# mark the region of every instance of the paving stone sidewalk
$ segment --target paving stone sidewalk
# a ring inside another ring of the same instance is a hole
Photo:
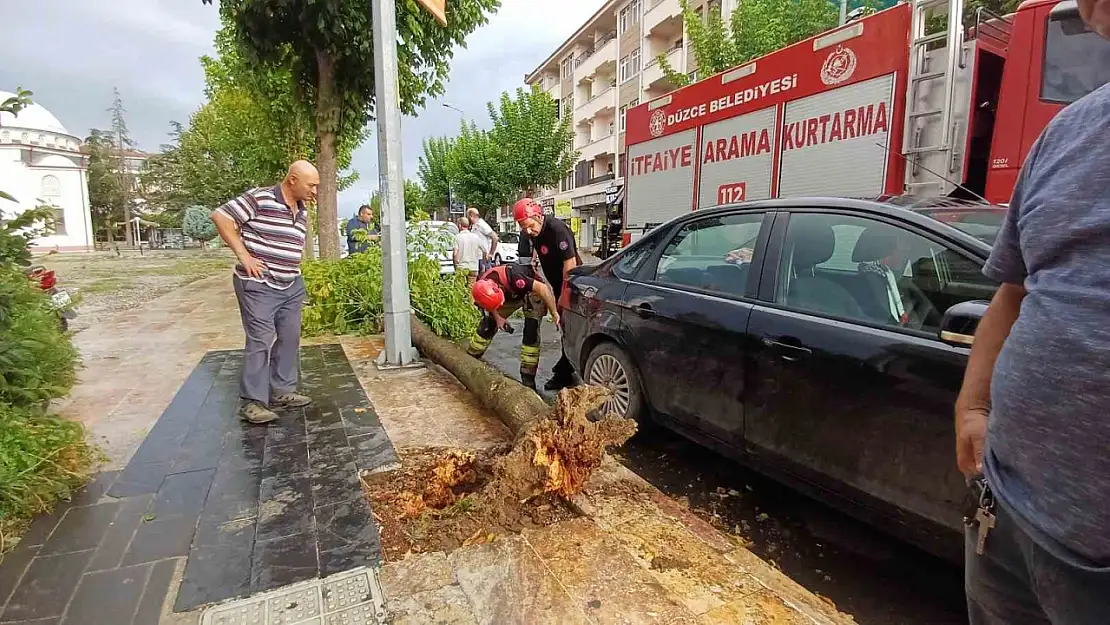
[[[313,613],[291,595],[318,597],[322,603],[330,596],[327,584],[361,577],[357,571],[325,577],[324,584],[279,588],[245,603],[176,612],[200,601],[258,592],[282,583],[335,572],[323,564],[328,551],[318,530],[327,524],[311,492],[290,488],[292,511],[278,525],[308,524],[290,535],[288,528],[247,541],[235,523],[243,522],[242,531],[266,532],[249,499],[220,497],[220,467],[238,466],[243,470],[225,473],[233,481],[257,479],[261,497],[268,451],[280,449],[286,471],[272,479],[304,474],[300,453],[284,455],[292,447],[308,449],[308,481],[312,474],[313,428],[317,433],[336,425],[335,416],[321,416],[312,412],[287,416],[289,419],[263,435],[227,427],[225,422],[192,422],[172,460],[145,448],[144,439],[168,446],[173,428],[163,429],[159,416],[173,413],[179,390],[197,382],[194,376],[213,378],[203,401],[229,401],[228,381],[234,378],[236,351],[242,345],[235,303],[228,278],[201,281],[81,333],[75,338],[87,365],[70,400],[59,408],[84,424],[108,453],[107,469],[70,503],[37,522],[20,547],[0,561],[0,623],[845,623],[849,620],[616,463],[607,463],[575,503],[582,517],[458,551],[422,554],[375,569],[384,597],[384,620],[381,613],[359,606],[358,621],[352,615]],[[348,442],[332,441],[331,448],[350,449],[355,468],[389,466],[381,459],[386,439],[403,464],[409,449],[440,445],[476,449],[508,441],[508,432],[456,380],[437,367],[380,372],[372,362],[382,347],[380,339],[344,338],[305,348],[306,383],[309,386],[337,376],[341,387],[322,391],[324,415],[330,414],[327,402],[333,394],[354,401],[364,391],[367,402],[336,412]],[[190,568],[205,563],[204,550],[235,572],[236,584],[209,575],[205,587],[189,586]],[[222,541],[205,546],[205,510],[224,513]],[[315,562],[299,564],[282,561],[290,552],[305,553],[309,525],[316,531]],[[348,547],[344,566],[374,563],[374,546]],[[383,435],[372,434],[364,447],[352,441],[362,433],[353,415],[379,423]],[[262,561],[274,575],[264,581],[255,571]],[[189,434],[224,429],[224,438]],[[161,478],[157,488],[131,488]],[[273,560],[258,545],[272,544]],[[347,527],[372,528],[373,524],[348,523]],[[224,441],[218,456],[214,449],[217,440]]]

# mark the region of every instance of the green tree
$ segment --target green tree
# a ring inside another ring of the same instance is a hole
[[[365,0],[220,0],[221,15],[232,28],[235,40],[246,61],[260,69],[292,66],[297,87],[293,95],[314,112],[317,162],[321,175],[318,203],[320,223],[336,223],[338,183],[337,142],[363,131],[374,109],[375,84],[372,32],[372,3]],[[500,0],[453,0],[447,4],[447,27],[442,26],[414,0],[398,2],[398,64],[399,102],[402,112],[411,114],[424,104],[427,97],[442,94],[454,48],[459,45],[500,6]],[[328,227],[320,233],[321,256],[335,258],[339,255],[338,232]]]
[[[88,160],[86,174],[88,186],[91,215],[94,232],[104,232],[107,241],[112,242],[116,239],[117,227],[126,220],[126,207],[129,201],[129,195],[123,187],[123,180],[117,172],[118,161],[113,136],[109,131],[93,129],[85,141],[85,147]]]
[[[470,207],[479,209],[485,218],[492,218],[496,211],[514,198],[517,192],[510,175],[502,146],[497,145],[492,133],[478,129],[473,123],[468,125],[464,123],[448,157],[448,172],[455,194]]]
[[[446,137],[434,138],[423,139],[423,153],[418,160],[418,175],[423,186],[426,205],[426,210],[434,213],[436,209],[447,206],[452,187],[450,178],[449,165],[450,156],[454,146],[454,141]]]
[[[405,179],[404,184],[405,217],[406,221],[419,221],[428,219],[428,209],[425,191],[418,182]],[[379,191],[374,191],[371,196],[369,204],[371,208],[375,223],[381,224],[381,196]]]
[[[699,75],[706,76],[718,73],[815,35],[837,26],[839,21],[839,4],[826,0],[742,0],[726,21],[719,7],[710,8],[704,19],[692,10],[687,0],[680,0],[688,45],[693,49]],[[676,86],[684,86],[690,82],[688,75],[677,71],[671,66],[663,54],[658,59],[660,68],[669,81]],[[849,0],[849,11],[862,7],[872,13],[879,5],[879,0]]]
[[[196,240],[207,243],[217,236],[217,232],[211,218],[212,209],[202,206],[190,206],[184,211],[183,226],[183,231],[185,235]]]
[[[110,138],[114,148],[113,159],[114,175],[119,179],[118,184],[119,191],[122,195],[122,209],[126,244],[130,246],[133,242],[132,224],[133,192],[137,184],[134,174],[127,165],[127,153],[134,148],[134,143],[130,136],[125,117],[126,110],[123,104],[121,95],[118,88],[113,87],[113,104],[107,109],[111,116],[109,128]]]
[[[518,87],[514,99],[506,92],[502,92],[497,108],[492,101],[487,106],[492,123],[490,137],[503,162],[506,181],[518,194],[533,195],[537,189],[556,185],[572,171],[579,153],[573,149],[574,133],[569,115],[559,116],[558,103],[535,84],[529,91]]]

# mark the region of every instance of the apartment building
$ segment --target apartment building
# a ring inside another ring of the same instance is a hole
[[[624,114],[627,109],[670,92],[676,88],[665,76],[657,60],[663,54],[672,68],[696,79],[696,59],[686,41],[684,20],[679,0],[608,0],[569,38],[524,79],[528,85],[538,85],[559,102],[561,115],[571,116],[579,158],[572,173],[556,188],[543,190],[538,200],[559,218],[567,220],[577,235],[580,247],[588,250],[597,246],[610,214],[618,215],[624,179]],[[691,7],[702,17],[714,7],[728,15],[737,0],[690,0]]]

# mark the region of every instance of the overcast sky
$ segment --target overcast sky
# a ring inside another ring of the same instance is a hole
[[[113,87],[119,87],[126,108],[129,129],[140,150],[155,151],[166,141],[170,120],[185,122],[203,102],[203,77],[198,58],[213,51],[212,38],[219,25],[218,10],[197,0],[1,0],[4,28],[0,43],[0,90],[13,92],[18,85],[35,92],[35,101],[50,110],[73,135],[84,138],[90,128],[106,128]],[[424,113],[403,119],[404,174],[414,180],[422,138],[456,133],[460,114],[441,105],[449,102],[483,125],[489,124],[484,103],[522,85],[523,76],[533,69],[600,7],[604,0],[504,0],[501,10],[469,38],[468,48],[456,50],[445,97],[429,103]],[[353,165],[361,179],[340,197],[340,214],[351,214],[377,186],[376,128],[370,139],[355,153]]]

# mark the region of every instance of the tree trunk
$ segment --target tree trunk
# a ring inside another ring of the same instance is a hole
[[[335,92],[334,59],[325,51],[318,49],[316,53],[318,68],[317,101],[316,105],[317,149],[317,166],[320,176],[317,203],[319,251],[321,258],[339,258],[338,213],[337,205],[338,187],[336,149],[336,131],[338,127],[340,111],[340,103]]]
[[[481,361],[474,358],[453,343],[436,335],[413,316],[412,321],[412,338],[414,344],[424,356],[442,366],[450,372],[509,428],[516,437],[552,410],[536,393]]]

